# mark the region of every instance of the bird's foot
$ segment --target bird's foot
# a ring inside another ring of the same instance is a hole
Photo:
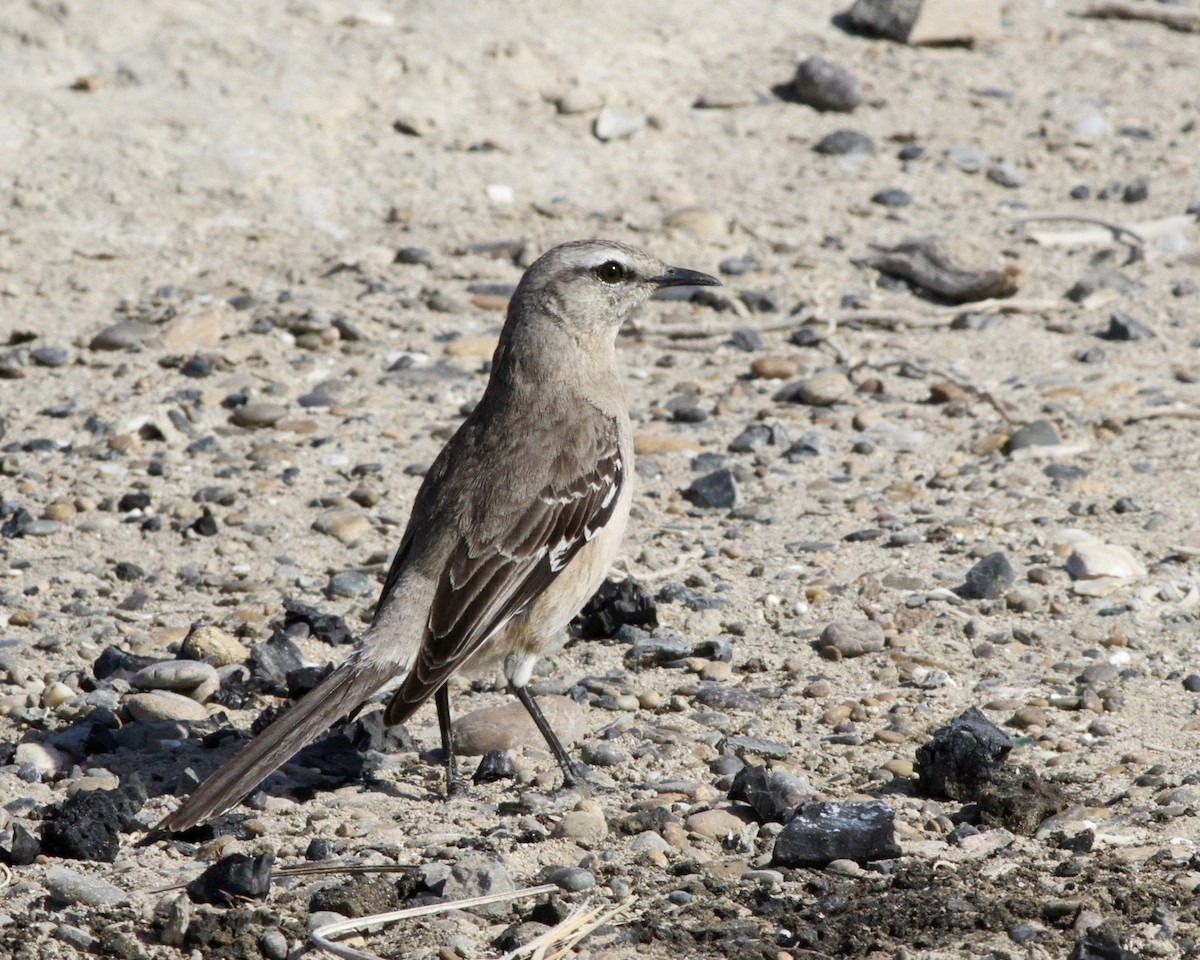
[[[564,768],[564,775],[562,791],[576,790],[588,794],[615,792],[615,784],[606,776],[598,774],[585,764],[578,761],[572,761],[569,770]]]
[[[470,792],[467,783],[457,776],[448,776],[446,780],[445,791],[445,799],[448,800],[466,795]]]

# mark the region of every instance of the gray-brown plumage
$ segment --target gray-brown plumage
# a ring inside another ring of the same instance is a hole
[[[706,274],[669,267],[650,255],[621,243],[582,240],[551,249],[528,269],[513,296],[483,398],[438,456],[420,488],[372,623],[350,656],[296,705],[231,758],[160,824],[160,830],[181,831],[222,813],[327,727],[400,678],[385,711],[385,723],[404,722],[433,695],[436,699],[450,788],[455,783],[446,680],[462,669],[500,668],[544,735],[570,783],[582,777],[582,769],[566,754],[526,688],[538,655],[553,643],[601,582],[616,553],[629,512],[633,457],[629,419],[615,357],[615,336],[621,324],[661,286],[718,284]]]

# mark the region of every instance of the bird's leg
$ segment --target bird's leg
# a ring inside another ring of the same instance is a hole
[[[533,696],[526,687],[510,684],[510,689],[526,709],[549,746],[563,772],[565,786],[571,787],[589,783],[589,770],[585,765],[572,759],[567,752],[549,724]]]
[[[435,700],[443,752],[444,763],[446,770],[446,793],[448,798],[466,793],[466,785],[458,778],[456,761],[451,740],[451,718],[448,688],[444,685],[436,691]]]

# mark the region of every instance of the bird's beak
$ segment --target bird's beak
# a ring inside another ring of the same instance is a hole
[[[716,278],[701,272],[683,268],[668,266],[662,275],[653,279],[654,283],[658,288],[680,286],[718,286],[723,284]]]

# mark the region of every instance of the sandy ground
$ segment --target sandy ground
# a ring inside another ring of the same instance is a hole
[[[303,880],[279,885],[264,906],[195,912],[182,946],[161,935],[172,894],[140,892],[120,906],[64,904],[47,895],[46,872],[57,863],[138,891],[188,879],[218,854],[269,849],[294,864],[317,833],[344,858],[425,864],[484,849],[525,885],[546,865],[584,865],[597,877],[596,903],[638,898],[621,920],[581,948],[592,956],[924,955],[1067,956],[1090,928],[1144,956],[1187,957],[1197,952],[1200,701],[1184,680],[1199,670],[1197,518],[1200,232],[1186,210],[1200,201],[1200,39],[1155,24],[1083,19],[1084,2],[1005,3],[998,41],[924,49],[850,34],[832,22],[840,3],[530,3],[57,3],[11,0],[0,18],[0,332],[4,513],[51,521],[40,533],[2,539],[0,736],[10,743],[47,743],[84,719],[78,701],[46,706],[47,690],[87,691],[93,660],[109,645],[169,659],[189,624],[202,619],[252,644],[265,639],[288,597],[364,623],[426,465],[482,387],[504,300],[468,285],[514,282],[537,254],[560,241],[598,235],[637,244],[674,264],[715,273],[726,259],[753,257],[716,304],[652,303],[619,343],[642,452],[637,501],[621,567],[655,590],[675,582],[722,602],[718,610],[661,602],[660,622],[692,640],[731,639],[733,667],[628,670],[621,645],[573,643],[545,662],[544,676],[639,697],[638,710],[589,707],[588,730],[622,750],[614,793],[595,798],[613,828],[606,838],[552,837],[573,798],[527,799],[557,776],[547,755],[525,751],[523,782],[481,785],[466,799],[436,800],[439,768],[411,751],[384,765],[376,780],[297,800],[275,796],[236,839],[135,848],[130,833],[114,865],[42,859],[6,874],[0,956],[262,956],[265,930],[299,944],[310,901]],[[742,733],[786,744],[784,761],[824,799],[883,798],[895,808],[902,856],[892,873],[783,870],[781,880],[740,876],[770,862],[770,830],[735,839],[705,836],[690,817],[729,805],[712,763],[720,736]],[[974,847],[948,837],[961,803],[922,798],[911,783],[913,752],[935,729],[973,705],[1017,739],[1013,757],[1056,786],[1096,837],[1091,853],[989,829]],[[147,825],[170,809],[181,762],[212,767],[193,746],[161,748],[72,758],[31,784],[15,763],[0,770],[1,828],[30,827],[81,778],[144,778]],[[854,262],[876,245],[933,235],[967,266],[1018,270],[1019,292],[980,323]],[[368,937],[368,948],[392,956],[495,956],[497,935],[532,907],[487,918],[426,921]],[[798,62],[813,55],[839,64],[860,79],[866,100],[853,114],[820,113],[786,95]],[[698,511],[683,499],[697,453],[722,455],[741,485],[737,509]],[[1096,588],[1067,572],[1070,549],[1084,536],[1129,550],[1133,576]],[[838,618],[880,622],[887,648],[840,661],[820,657],[812,641]],[[950,592],[978,559],[1001,550],[1017,575],[1004,597],[965,601]],[[1165,227],[1053,245],[1032,242],[1030,230],[1063,233],[1087,224],[1016,222],[1043,213]],[[782,425],[792,443],[811,433],[819,456],[727,452],[728,444],[750,424]],[[621,820],[657,804],[686,826],[659,852],[619,831]],[[714,718],[693,701],[704,678],[756,693],[771,706]],[[824,370],[849,379],[837,404],[816,406],[778,398],[782,388]],[[347,545],[312,528],[328,508],[360,509],[368,529]],[[1006,455],[999,448],[1021,424],[1049,420],[1063,444]],[[838,128],[869,135],[873,155],[822,156],[811,148]],[[153,326],[132,350],[93,349],[97,333],[130,318]],[[604,106],[635,120],[636,133],[602,143],[593,127]],[[457,712],[505,702],[489,682],[460,683]],[[1134,317],[1155,335],[1131,341],[1101,339],[1114,310]],[[371,591],[349,599],[324,593],[331,574],[366,572]],[[241,401],[283,406],[255,429],[230,422]],[[432,709],[409,726],[422,751],[437,744]],[[1099,267],[1111,282],[1076,300],[1066,292]],[[871,197],[889,187],[908,191],[912,204],[886,208]],[[774,308],[757,313],[737,298],[745,291],[769,293]],[[303,652],[317,663],[343,654],[310,638]],[[246,728],[269,697],[226,715]],[[193,531],[205,505],[219,525],[216,537]],[[332,380],[333,406],[299,402]],[[123,560],[148,574],[133,584],[113,573]],[[402,247],[429,251],[420,263],[393,262]],[[999,163],[1020,184],[1008,187],[986,176]],[[148,494],[148,507],[119,509],[126,493]]]

